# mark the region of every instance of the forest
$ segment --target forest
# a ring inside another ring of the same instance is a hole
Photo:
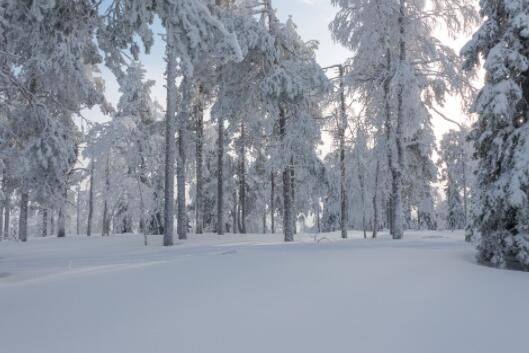
[[[529,254],[529,0],[341,0],[0,0],[0,351],[12,353],[157,353],[331,353],[335,352],[470,353],[527,352],[526,331]],[[325,42],[306,37],[312,20],[347,57],[343,59]]]
[[[338,11],[329,26],[333,39],[351,52],[348,61],[322,68],[316,60],[317,42],[302,40],[293,19],[281,23],[270,0],[164,1],[115,0],[111,1],[2,1],[1,11],[0,164],[2,182],[0,237],[27,241],[28,237],[127,233],[164,234],[164,245],[173,245],[173,238],[186,239],[188,233],[283,233],[285,242],[294,240],[297,231],[326,232],[339,231],[344,239],[349,229],[361,229],[366,237],[376,238],[378,230],[388,229],[395,240],[402,238],[406,229],[466,229],[468,240],[478,237],[480,260],[493,265],[529,266],[528,207],[527,101],[529,82],[527,71],[527,5],[524,1],[492,2],[481,9],[482,24],[473,0],[398,1],[390,0],[331,0]],[[154,101],[143,63],[138,60],[141,50],[148,53],[155,40],[165,41],[166,103]],[[101,64],[110,69],[119,84],[120,101],[113,107],[105,97],[105,82],[99,73]],[[436,37],[437,26],[452,37],[476,31],[459,54]],[[459,122],[441,112],[448,97],[457,97],[468,117]],[[454,127],[437,142],[431,120],[446,119]],[[107,123],[93,122],[83,116],[83,111],[96,105],[108,118]],[[479,81],[482,58],[486,72],[484,85]],[[155,22],[165,30],[162,36],[152,31]]]

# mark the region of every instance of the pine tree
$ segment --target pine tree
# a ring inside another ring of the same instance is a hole
[[[3,1],[0,7],[0,45],[2,49],[0,55],[2,78],[8,77],[11,85],[9,92],[11,99],[5,106],[6,119],[1,122],[0,135],[9,134],[9,140],[0,137],[0,151],[12,161],[20,161],[10,167],[11,177],[17,180],[17,188],[21,196],[19,227],[19,234],[22,241],[27,239],[27,209],[30,197],[35,202],[64,204],[70,176],[77,158],[78,131],[71,118],[85,108],[104,103],[100,82],[94,76],[93,67],[102,61],[93,38],[99,23],[98,2],[89,0],[45,0],[36,2],[28,0],[16,1]],[[7,142],[16,140],[15,144]]]
[[[479,208],[477,212],[477,222],[482,236],[478,246],[478,258],[480,262],[497,266],[504,266],[529,270],[529,141],[528,107],[529,95],[529,23],[527,19],[529,12],[529,4],[523,0],[498,0],[481,2],[481,11],[484,21],[469,43],[462,50],[466,68],[470,70],[478,66],[481,56],[485,61],[486,78],[484,86],[479,93],[472,109],[480,116],[475,126],[472,135],[479,164],[478,171],[478,182],[480,193]]]
[[[191,109],[190,85],[195,63],[200,56],[205,54],[229,60],[242,60],[240,48],[235,37],[227,31],[216,15],[215,10],[207,0],[182,0],[177,2],[166,0],[156,0],[149,2],[137,0],[122,0],[114,3],[107,20],[108,24],[106,30],[100,33],[107,56],[107,62],[120,76],[120,66],[125,62],[118,49],[130,47],[132,54],[137,58],[139,48],[135,41],[134,34],[138,33],[148,51],[154,39],[150,27],[156,15],[160,18],[165,28],[166,38],[167,84],[165,168],[164,245],[169,246],[173,244],[174,188],[175,135],[177,131],[179,144],[178,155],[178,213],[178,236],[182,239],[186,237],[185,196],[185,141]],[[182,108],[177,116],[177,101],[178,94],[176,79],[179,74],[183,76],[184,91]],[[117,38],[113,34],[117,32],[123,35]]]

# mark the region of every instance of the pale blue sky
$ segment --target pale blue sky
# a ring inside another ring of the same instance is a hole
[[[330,0],[274,0],[273,5],[277,10],[277,14],[282,21],[286,21],[291,14],[295,22],[298,26],[298,31],[304,40],[317,40],[321,43],[318,52],[318,60],[322,66],[327,66],[343,62],[349,54],[347,50],[338,45],[333,43],[328,27],[337,9],[330,5]],[[150,55],[142,55],[141,60],[145,67],[148,73],[148,78],[156,81],[156,85],[153,90],[153,95],[160,103],[165,104],[164,79],[164,72],[165,68],[164,57],[164,44],[157,35],[157,39]],[[108,70],[103,69],[103,76],[107,84],[107,96],[112,103],[116,103],[119,97],[117,84]],[[162,32],[161,28],[157,30],[155,25],[155,32]]]
[[[320,47],[317,53],[317,58],[321,66],[327,66],[343,62],[351,54],[348,50],[333,42],[328,27],[338,9],[333,7],[330,0],[273,0],[273,5],[277,10],[277,14],[282,21],[286,21],[291,14],[298,27],[298,31],[304,40],[316,40],[320,42]],[[164,56],[164,44],[158,36],[150,55],[142,55],[141,59],[147,71],[148,78],[156,81],[153,91],[153,98],[159,101],[161,105],[165,107],[164,73],[165,69]],[[118,87],[113,77],[107,70],[103,68],[103,76],[106,81],[106,94],[111,104],[116,104],[119,97]],[[465,118],[456,100],[448,99],[447,106],[443,111],[448,115],[458,121],[464,121]],[[454,127],[438,117],[434,117],[434,128],[438,138],[449,129]],[[107,120],[97,109],[84,114],[91,120],[100,121]],[[451,42],[456,50],[465,42],[466,38],[460,38]]]

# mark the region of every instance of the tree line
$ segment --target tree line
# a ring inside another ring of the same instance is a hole
[[[29,234],[64,236],[68,233],[102,234],[121,233],[163,234],[163,245],[173,245],[173,236],[186,240],[188,232],[283,233],[285,241],[293,241],[297,231],[327,232],[339,230],[345,239],[349,229],[362,229],[365,237],[376,237],[379,231],[387,228],[394,239],[402,239],[405,229],[467,229],[467,239],[478,242],[479,258],[484,263],[525,268],[529,262],[527,130],[528,60],[528,6],[523,0],[482,3],[481,19],[471,0],[330,0],[338,12],[328,27],[335,41],[351,51],[348,61],[323,69],[316,60],[317,42],[302,40],[293,19],[280,22],[271,0],[109,0],[4,0],[0,5],[0,169],[1,173],[0,238],[15,235],[24,242]],[[155,82],[149,80],[139,54],[150,53],[161,25],[165,50],[165,105],[153,100],[151,90]],[[478,116],[473,125],[459,124],[442,113],[449,96],[459,98],[465,110]],[[470,32],[481,21],[481,26],[460,55],[438,38],[435,28],[452,37]],[[115,107],[106,100],[100,66],[109,68],[119,84],[120,98]],[[454,122],[454,128],[437,144],[432,125],[433,118]],[[110,117],[109,122],[96,124],[83,118],[83,110],[95,107]],[[484,87],[478,91],[472,86],[483,57],[486,74]]]

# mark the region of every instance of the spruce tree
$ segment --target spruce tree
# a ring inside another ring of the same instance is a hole
[[[486,71],[485,84],[475,100],[473,111],[479,115],[472,134],[479,165],[477,174],[480,193],[480,207],[477,211],[477,223],[482,236],[478,246],[478,258],[480,262],[494,266],[515,268],[529,270],[529,126],[528,121],[529,79],[529,4],[526,0],[481,1],[481,14],[485,20],[472,39],[462,50],[466,69],[476,69],[479,65],[481,56],[485,61],[484,66]]]

